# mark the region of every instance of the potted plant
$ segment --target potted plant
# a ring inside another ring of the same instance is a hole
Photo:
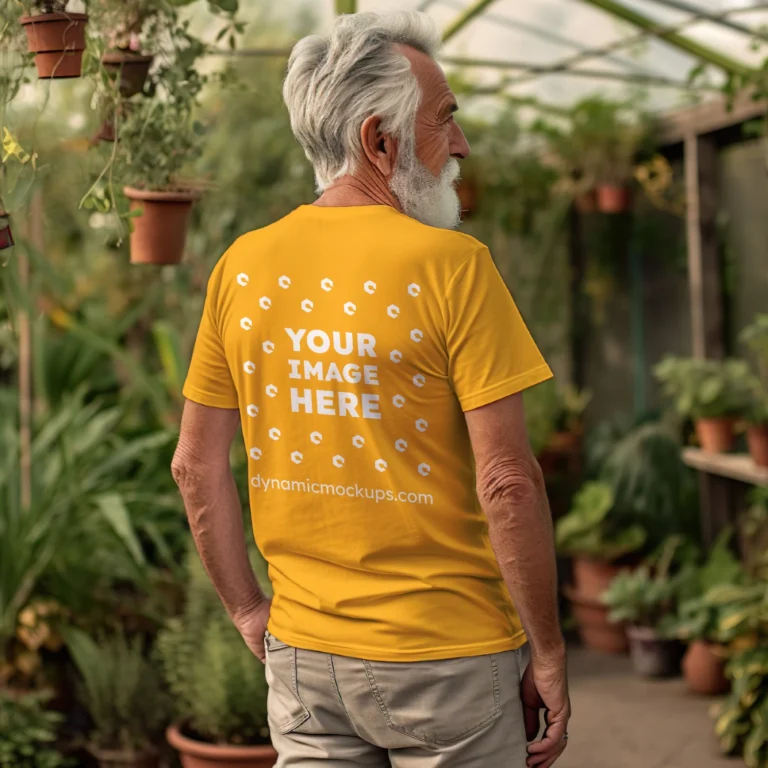
[[[627,643],[623,628],[608,621],[608,611],[599,599],[622,568],[619,562],[621,558],[640,549],[645,542],[646,532],[638,525],[619,526],[611,513],[614,508],[614,497],[611,487],[605,483],[592,482],[584,485],[576,495],[571,510],[556,523],[556,544],[559,552],[573,556],[573,585],[565,591],[571,603],[583,642],[589,647],[607,652],[618,653],[626,651]]]
[[[745,576],[743,568],[730,549],[731,531],[724,531],[713,546],[705,563],[696,569],[689,583],[690,592],[680,599],[677,616],[671,623],[678,638],[689,644],[682,663],[684,678],[688,687],[692,692],[710,696],[724,693],[730,688],[725,675],[726,649],[722,641],[721,627],[723,619],[723,613],[727,608],[718,597],[718,588],[742,583]]]
[[[94,724],[88,738],[88,748],[102,768],[156,768],[158,762],[155,746],[159,742],[168,719],[169,705],[166,692],[161,688],[159,672],[145,654],[141,638],[129,639],[122,634],[99,638],[97,642],[81,631],[70,629],[65,634],[66,643],[82,680],[80,697]]]
[[[74,767],[74,762],[63,756],[56,748],[60,728],[64,718],[60,713],[45,709],[45,705],[51,696],[44,692],[16,694],[7,689],[0,689],[0,766],[11,768],[67,768]]]
[[[619,573],[601,599],[609,609],[611,621],[626,624],[633,667],[638,674],[648,677],[664,677],[678,674],[682,654],[680,642],[667,627],[676,610],[679,591],[683,581],[691,576],[688,571],[682,570],[676,575],[671,574],[674,555],[680,543],[677,538],[670,538],[663,548],[659,557],[651,559],[633,571]]]
[[[768,467],[768,312],[756,316],[753,322],[740,333],[740,340],[747,345],[756,358],[759,377],[759,385],[755,387],[754,406],[748,417],[747,438],[750,453],[757,466]]]
[[[720,361],[669,357],[656,366],[655,375],[662,385],[665,394],[672,399],[676,410],[681,417],[694,419],[697,436],[703,450],[714,453],[726,452],[732,447],[735,435],[735,422],[747,412],[752,401],[754,380],[745,361],[734,359]]]
[[[85,48],[85,28],[88,18],[87,14],[67,12],[67,0],[36,0],[23,3],[26,13],[19,21],[27,33],[29,51],[35,54],[35,62],[40,79],[79,77],[81,73],[82,59]]]
[[[179,720],[166,731],[169,743],[178,750],[184,768],[239,766],[243,768],[272,768],[278,756],[270,744],[266,710],[267,688],[263,666],[247,647],[232,623],[210,582],[196,552],[192,549],[187,560],[188,578],[185,610],[182,617],[170,620],[158,637],[157,646],[165,677],[174,699]]]

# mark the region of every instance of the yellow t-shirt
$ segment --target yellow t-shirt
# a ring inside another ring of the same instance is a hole
[[[477,501],[472,450],[463,413],[540,383],[551,376],[485,246],[465,234],[425,226],[387,206],[335,207],[302,206],[279,222],[239,238],[214,269],[184,393],[187,398],[207,406],[240,410],[249,463],[251,513],[256,542],[267,561],[275,595],[268,630],[285,642],[301,648],[380,661],[414,661],[486,654],[520,647],[526,639],[490,546],[486,519]]]

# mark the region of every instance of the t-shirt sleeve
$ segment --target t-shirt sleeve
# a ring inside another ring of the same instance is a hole
[[[552,373],[534,341],[487,248],[482,247],[466,260],[452,277],[447,290],[446,303],[446,342],[448,357],[449,378],[463,411],[474,409],[516,393],[551,378]]]
[[[186,380],[183,389],[183,395],[188,399],[206,406],[229,409],[238,408],[237,392],[226,357],[218,323],[217,308],[219,300],[221,261],[209,279],[205,303]]]

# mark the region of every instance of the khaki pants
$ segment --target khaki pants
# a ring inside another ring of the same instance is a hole
[[[279,754],[277,768],[307,768],[322,765],[326,768],[523,768],[527,757],[519,687],[527,649],[490,655],[437,661],[398,663],[374,662],[293,648],[268,634],[266,672],[269,685],[268,711],[272,742]]]

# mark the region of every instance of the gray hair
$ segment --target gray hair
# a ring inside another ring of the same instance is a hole
[[[433,21],[425,14],[412,11],[400,11],[382,14],[368,12],[339,16],[328,36],[312,35],[300,40],[292,50],[282,94],[290,115],[292,130],[314,168],[319,191],[325,189],[341,176],[354,172],[362,155],[360,131],[363,122],[372,115],[380,116],[382,131],[391,134],[400,142],[413,142],[415,119],[421,93],[408,59],[394,48],[395,44],[407,45],[435,57],[440,44],[440,35]]]

